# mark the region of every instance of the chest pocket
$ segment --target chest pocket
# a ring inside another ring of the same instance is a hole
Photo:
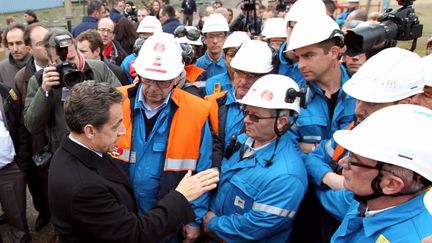
[[[327,119],[323,117],[311,116],[300,116],[297,121],[296,124],[298,130],[300,135],[300,141],[308,143],[317,143],[324,139],[328,138],[329,136]]]
[[[167,145],[166,143],[158,142],[154,142],[153,145],[152,150],[153,148],[153,152],[165,152],[166,150]]]
[[[230,213],[242,214],[251,210],[253,203],[257,198],[259,191],[254,186],[249,183],[244,179],[237,175],[234,175],[230,181],[233,187],[231,192],[227,199],[229,201],[225,205],[230,208],[234,210]],[[232,210],[227,210],[230,211]]]

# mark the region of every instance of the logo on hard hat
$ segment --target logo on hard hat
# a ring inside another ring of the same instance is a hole
[[[154,49],[155,53],[160,54],[164,52],[165,50],[166,49],[164,44],[162,43],[156,43],[154,46],[153,51]]]
[[[266,90],[261,93],[261,98],[267,101],[271,101],[273,99],[273,95],[272,91],[268,90]]]

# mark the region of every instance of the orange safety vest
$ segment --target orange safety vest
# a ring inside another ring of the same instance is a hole
[[[226,95],[228,91],[223,91],[225,92],[214,93],[203,98],[211,103],[210,120],[210,124],[213,130],[216,135],[219,135],[219,119],[218,114],[219,106],[217,100],[222,97]]]
[[[206,121],[209,116],[211,107],[210,103],[200,98],[190,94],[178,88],[174,88],[171,99],[178,107],[173,116],[170,126],[167,149],[165,159],[164,171],[184,171],[191,170],[195,171],[200,149],[201,137],[202,129]],[[131,101],[128,95],[128,89],[135,86],[133,85],[118,87],[118,89],[125,97],[122,103],[123,116],[123,120],[126,130],[126,134],[118,139],[115,151],[111,152],[112,156],[125,162],[130,162],[131,156],[132,130]]]
[[[186,78],[190,83],[194,83],[198,78],[201,74],[205,72],[205,70],[193,64],[191,64],[184,67],[184,68],[186,72]]]
[[[337,145],[334,151],[332,158],[333,163],[336,163],[340,160],[342,156],[345,152],[345,148],[338,144]],[[354,128],[355,124],[354,120],[353,122],[349,124],[346,130],[352,130]]]

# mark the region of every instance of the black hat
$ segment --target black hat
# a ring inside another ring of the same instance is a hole
[[[24,13],[31,16],[36,19],[37,19],[37,17],[34,11],[33,11],[29,9],[24,12]]]

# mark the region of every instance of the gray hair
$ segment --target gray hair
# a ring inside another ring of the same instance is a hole
[[[101,83],[94,81],[86,81],[75,85],[72,89],[70,98],[65,102],[64,106],[66,123],[71,131],[79,134],[83,133],[83,128],[87,125],[92,125],[99,130],[109,119],[110,114],[109,110],[113,104],[117,104],[122,102],[123,98],[122,94],[116,89],[105,83]]]
[[[425,186],[419,179],[421,176],[410,170],[402,167],[388,164],[384,164],[383,170],[388,172],[402,179],[405,185],[404,189],[400,193],[412,194],[417,192],[424,188]]]

